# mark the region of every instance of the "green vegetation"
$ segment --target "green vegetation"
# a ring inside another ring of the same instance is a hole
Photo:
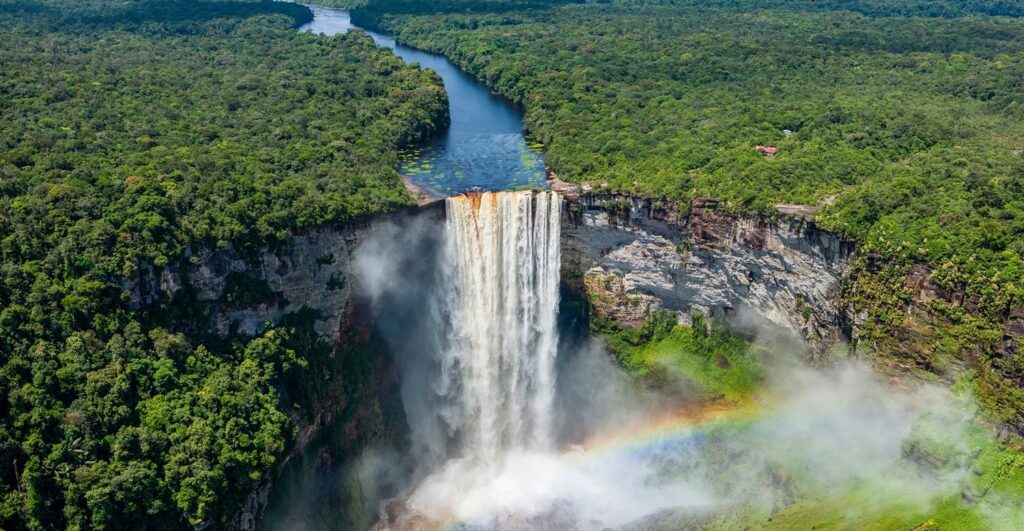
[[[444,94],[437,76],[407,66],[360,33],[324,39],[294,31],[311,16],[305,7],[282,2],[177,0],[0,0],[0,401],[0,529],[173,529],[231,520],[254,483],[279,462],[293,435],[292,423],[334,387],[355,391],[372,378],[374,359],[366,350],[336,359],[311,329],[316,316],[304,311],[256,338],[213,338],[195,318],[204,310],[188,299],[150,310],[132,308],[120,285],[143,265],[170,266],[198,248],[232,245],[244,253],[279,244],[299,227],[346,221],[412,204],[396,173],[401,152],[448,122]],[[597,1],[579,5],[555,0],[370,0],[354,16],[418,46],[440,52],[527,108],[527,127],[548,149],[548,161],[562,178],[683,203],[697,196],[723,197],[727,210],[768,213],[780,202],[819,204],[818,223],[857,240],[862,252],[846,297],[869,316],[861,341],[885,356],[941,374],[960,372],[995,421],[1024,427],[1024,357],[994,353],[1008,312],[1024,303],[1024,26],[1020,4],[995,0]],[[877,526],[938,528],[1021,527],[1000,517],[1024,502],[1024,464],[1015,438],[997,442],[980,430],[962,447],[925,426],[905,451],[937,470],[966,464],[973,472],[962,492],[925,509],[898,497],[879,507],[874,484],[789,505],[768,523],[787,528]],[[715,325],[680,326],[661,313],[637,330],[596,324],[628,369],[656,384],[683,381],[705,397],[750,402],[762,377],[758,351]],[[928,302],[928,316],[907,324],[908,274],[923,263],[933,284],[955,296]],[[273,300],[267,285],[237,273],[229,278],[225,303],[244,307]],[[382,405],[362,396],[344,403],[338,418],[382,425]],[[770,159],[753,150],[760,143],[780,148]],[[361,0],[324,0],[351,9]]]
[[[1024,427],[1022,355],[996,352],[1009,311],[1024,304],[1024,86],[1024,13],[1019,3],[992,1],[738,0],[616,0],[580,3],[497,0],[373,0],[352,15],[362,24],[383,28],[411,45],[443,53],[499,92],[526,106],[527,129],[547,147],[547,161],[560,178],[678,203],[683,211],[692,197],[721,197],[724,210],[774,216],[776,203],[818,205],[817,224],[856,240],[862,253],[846,295],[856,308],[869,311],[860,348],[893,358],[896,365],[916,367],[952,377],[966,364],[977,372],[978,395],[997,419]],[[951,296],[933,301],[916,320],[908,319],[907,308],[913,296],[906,279],[916,263],[928,265],[924,276]],[[755,151],[755,145],[777,146],[778,154],[769,158]]]
[[[949,409],[936,403],[937,410],[920,416],[900,447],[902,456],[884,474],[874,470],[848,471],[832,479],[778,440],[761,441],[759,433],[772,433],[773,415],[786,415],[786,405],[776,412],[776,390],[764,385],[764,374],[772,361],[768,353],[695,314],[691,326],[677,325],[674,314],[658,311],[640,327],[629,328],[598,320],[592,326],[631,373],[651,387],[678,389],[680,385],[711,402],[726,399],[745,413],[701,425],[701,451],[684,463],[698,463],[673,472],[689,477],[704,477],[721,495],[739,505],[695,520],[680,520],[690,527],[705,529],[867,529],[882,530],[927,529],[942,530],[1019,529],[1024,523],[1019,509],[1024,503],[1024,441],[1014,434],[998,438],[966,398]],[[975,387],[968,372],[953,389],[960,395]],[[781,423],[799,421],[791,417]]]
[[[304,414],[333,385],[338,363],[311,329],[313,316],[299,315],[255,339],[207,336],[202,307],[187,298],[147,310],[132,307],[120,284],[146,262],[158,267],[180,263],[187,251],[232,244],[243,253],[278,244],[298,227],[351,220],[413,203],[397,176],[398,150],[427,136],[447,121],[446,99],[438,77],[411,67],[358,33],[326,39],[294,31],[311,17],[307,7],[277,2],[0,0],[0,289],[0,529],[179,529],[206,522],[224,525],[237,511],[254,482],[277,464],[293,437],[289,413]],[[268,287],[237,274],[229,279],[228,304],[249,305],[267,301]],[[364,364],[346,368],[343,386],[354,389],[371,368]]]
[[[794,529],[812,529],[827,530],[850,529],[883,531],[912,529],[961,531],[992,529],[1001,529],[986,524],[985,520],[973,512],[964,504],[953,497],[944,499],[932,510],[922,509],[923,500],[915,499],[898,490],[876,484],[868,483],[843,493],[813,500],[803,501],[781,511],[770,519],[751,525],[749,529],[783,530]]]
[[[691,392],[709,399],[723,399],[738,403],[750,401],[761,382],[761,368],[758,358],[758,349],[742,338],[730,333],[719,322],[707,323],[701,314],[694,314],[692,326],[678,325],[674,313],[659,311],[638,328],[623,327],[614,323],[595,321],[593,327],[629,371],[652,385],[682,386]]]
[[[331,372],[341,376],[333,380],[333,384],[345,387],[344,400],[333,404],[333,420],[301,454],[295,456],[277,478],[260,529],[291,529],[297,526],[294,518],[314,524],[328,522],[340,529],[368,529],[376,519],[381,493],[394,478],[380,477],[380,470],[365,463],[373,460],[375,453],[362,454],[366,443],[388,441],[398,446],[408,434],[401,430],[406,425],[402,405],[398,396],[382,396],[381,389],[373,384],[385,378],[379,371],[389,370],[380,353],[388,349],[380,337],[374,335],[364,345],[353,329],[347,342],[357,345],[338,356],[340,365]],[[300,389],[316,385],[315,377],[297,383]]]
[[[916,468],[925,495],[939,481],[947,481],[949,494],[936,498],[887,485],[885,479],[862,483],[844,491],[824,496],[812,496],[797,502],[773,515],[770,520],[754,523],[752,529],[908,529],[940,530],[1019,529],[1023,523],[1019,509],[1024,502],[1024,454],[1020,449],[1021,439],[1012,437],[1000,442],[993,439],[989,430],[973,422],[955,422],[940,415],[920,418],[911,437],[904,444],[904,454],[908,463]],[[967,470],[966,476],[952,475],[957,470]]]
[[[704,385],[707,399],[724,397],[738,403],[737,416],[728,415],[697,425],[699,446],[678,450],[695,452],[661,473],[706,480],[707,486],[735,505],[697,517],[680,516],[678,527],[706,529],[863,529],[886,530],[925,529],[943,530],[1018,529],[1024,524],[1020,508],[1024,502],[1024,454],[1019,436],[1007,435],[996,438],[968,400],[962,397],[945,406],[937,399],[933,409],[917,417],[907,437],[901,436],[900,456],[891,463],[845,455],[841,436],[812,431],[841,427],[806,419],[786,397],[801,391],[762,385],[763,357],[751,358],[752,349],[745,341],[722,331],[700,334],[708,327],[697,320],[692,328],[675,325],[667,315],[660,314],[637,329],[617,329],[606,325],[598,329],[621,357],[625,365],[652,385],[663,384],[673,372]],[[709,351],[729,352],[729,359],[743,367],[736,373],[723,375],[722,367],[706,362]],[[822,450],[820,436],[832,444],[824,455],[815,455]],[[831,457],[839,462],[831,467],[820,461]],[[793,450],[807,444],[808,456]],[[965,383],[955,386],[959,393],[970,387]],[[879,439],[894,436],[878,433]],[[664,521],[667,528],[676,520]],[[811,443],[801,438],[809,434]]]

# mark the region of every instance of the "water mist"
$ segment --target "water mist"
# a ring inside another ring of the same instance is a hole
[[[758,404],[720,404],[722,411],[702,411],[698,396],[686,407],[678,406],[688,390],[665,390],[670,397],[652,395],[626,377],[596,340],[559,352],[560,197],[552,192],[475,193],[445,200],[445,218],[381,228],[359,254],[360,282],[376,304],[378,330],[387,338],[398,360],[411,453],[407,487],[389,505],[376,529],[438,529],[453,523],[458,528],[497,530],[602,530],[607,528],[641,530],[745,526],[742,514],[764,519],[794,500],[800,488],[824,494],[867,482],[912,495],[924,506],[955,491],[960,471],[947,477],[923,479],[902,456],[914,420],[929,412],[957,415],[946,391],[930,386],[895,391],[863,364],[842,362],[828,371],[801,368],[799,363],[762,360],[769,375]]]

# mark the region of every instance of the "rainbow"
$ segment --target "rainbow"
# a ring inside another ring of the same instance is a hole
[[[552,456],[585,467],[589,464],[610,460],[639,458],[644,459],[651,454],[673,454],[687,445],[700,442],[700,438],[712,427],[727,424],[742,423],[760,419],[766,414],[764,404],[737,405],[730,402],[721,401],[685,405],[669,409],[659,414],[650,415],[588,439]],[[464,523],[449,513],[431,522],[425,529],[442,531],[465,529]]]
[[[662,447],[668,444],[693,437],[706,427],[724,422],[739,422],[752,419],[760,413],[760,408],[753,406],[739,406],[726,402],[711,402],[684,406],[642,419],[616,430],[588,439],[578,446],[584,453],[595,457],[623,451],[638,451],[648,448]]]

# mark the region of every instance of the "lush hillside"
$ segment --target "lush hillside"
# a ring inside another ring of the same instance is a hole
[[[283,403],[281,391],[317,367],[323,353],[299,333],[280,328],[250,341],[207,338],[200,328],[187,330],[192,309],[185,303],[154,315],[132,310],[117,284],[143,261],[160,265],[180,258],[186,247],[217,247],[232,242],[244,249],[275,243],[299,227],[354,219],[412,203],[395,170],[398,148],[423,138],[447,120],[446,98],[437,77],[408,66],[361,34],[326,39],[294,31],[311,13],[302,6],[275,2],[103,1],[76,2],[0,0],[0,273],[0,529],[75,529],[180,528],[231,517],[254,482],[278,460],[293,436],[286,408],[306,404],[300,393]]]
[[[894,357],[898,363],[952,376],[969,364],[991,412],[1024,428],[1018,397],[1024,376],[1017,354],[1000,346],[1007,317],[1024,303],[1024,85],[1024,28],[1019,5],[1011,2],[918,2],[888,1],[774,2],[619,1],[543,6],[509,12],[506,2],[376,0],[354,12],[360,22],[384,28],[406,42],[446,54],[495,89],[527,106],[527,127],[547,145],[547,161],[562,179],[688,204],[696,196],[724,198],[724,209],[773,215],[779,202],[818,206],[817,223],[857,240],[862,254],[847,294],[858,310],[868,311],[861,346]],[[907,316],[915,294],[906,281],[915,265],[924,267],[922,276],[941,291],[914,320]],[[761,144],[779,151],[769,158],[754,149]]]

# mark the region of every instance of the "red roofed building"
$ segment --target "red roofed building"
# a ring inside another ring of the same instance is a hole
[[[756,151],[763,153],[766,156],[772,157],[776,154],[778,150],[776,147],[758,145],[755,147]]]

